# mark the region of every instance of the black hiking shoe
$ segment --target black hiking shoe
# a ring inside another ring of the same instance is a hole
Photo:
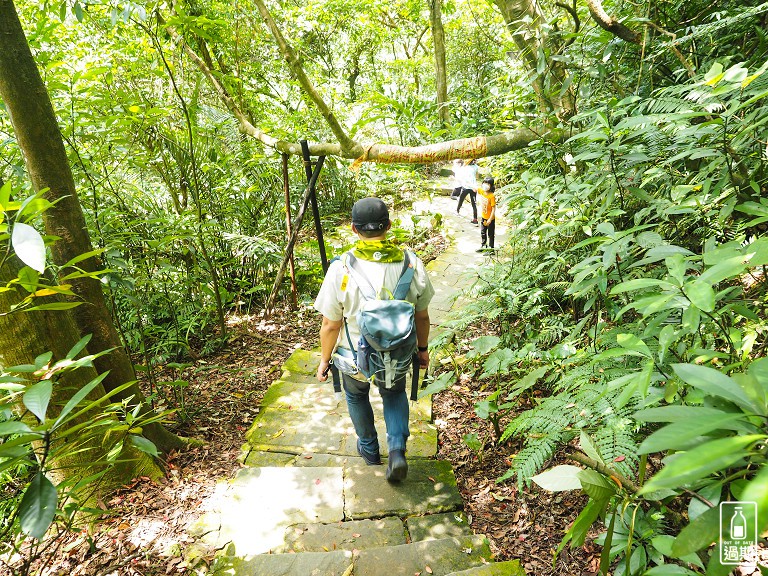
[[[380,455],[378,452],[373,456],[369,455],[363,451],[359,438],[357,444],[357,450],[359,454],[368,466],[381,465],[382,463]]]
[[[393,450],[389,452],[388,461],[388,466],[386,472],[386,479],[390,482],[398,482],[403,480],[406,478],[408,470],[408,465],[404,454],[404,450]]]

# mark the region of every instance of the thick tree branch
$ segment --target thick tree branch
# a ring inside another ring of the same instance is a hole
[[[348,136],[335,116],[313,85],[302,68],[300,60],[291,46],[285,39],[262,0],[255,0],[256,6],[276,41],[280,50],[294,75],[307,95],[317,107],[329,126],[344,152],[356,156],[362,154],[363,149],[361,145],[353,140]]]
[[[571,452],[566,455],[571,459],[599,472],[600,473],[613,479],[623,488],[632,494],[638,493],[640,487],[630,480],[625,477],[615,470],[579,452]]]
[[[359,148],[345,149],[338,143],[309,143],[310,154],[314,156],[334,156],[355,160],[353,168],[366,161],[380,163],[425,164],[448,161],[459,158],[467,159],[498,155],[527,147],[533,141],[543,139],[554,141],[560,138],[559,132],[548,132],[541,134],[526,128],[521,128],[500,134],[487,137],[483,136],[454,140],[416,147],[408,147],[384,144],[373,144],[365,147],[355,143]],[[301,155],[300,143],[283,141],[270,136],[254,126],[200,56],[191,48],[173,27],[165,25],[166,31],[180,46],[201,71],[227,109],[237,118],[242,132],[259,140],[264,144],[278,151],[294,155]]]
[[[639,45],[642,41],[641,35],[627,27],[611,16],[607,14],[603,8],[600,0],[587,0],[587,6],[592,17],[599,26],[607,31],[624,40]]]

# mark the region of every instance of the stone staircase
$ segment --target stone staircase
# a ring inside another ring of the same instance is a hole
[[[335,398],[330,381],[320,384],[315,377],[320,353],[298,350],[284,363],[282,377],[273,384],[262,399],[259,412],[247,435],[241,458],[244,466],[231,481],[220,483],[213,497],[206,504],[206,513],[187,531],[198,540],[185,551],[188,557],[214,549],[218,551],[210,573],[240,576],[470,576],[525,576],[517,561],[493,563],[487,540],[471,531],[450,463],[436,460],[437,431],[432,422],[431,397],[411,404],[408,478],[397,485],[385,481],[385,466],[366,466],[356,451],[356,438],[344,400]],[[430,308],[433,322],[440,323],[473,280],[463,272],[479,264],[474,249],[478,229],[455,216],[455,206],[449,199],[439,199],[448,218],[455,221],[454,245],[428,266],[437,293]],[[380,396],[373,389],[372,400],[383,454],[386,458],[386,437]]]
[[[342,400],[336,400],[330,383],[318,383],[314,377],[320,354],[297,349],[287,361],[281,378],[268,390],[252,428],[247,433],[242,458],[244,466],[232,481],[221,483],[207,513],[188,531],[207,547],[221,550],[210,572],[217,574],[280,576],[396,576],[465,574],[470,575],[524,575],[517,562],[493,563],[486,538],[473,533],[462,510],[463,503],[449,462],[434,460],[437,446],[436,428],[431,424],[431,399],[423,398],[411,408],[411,436],[408,447],[409,475],[401,484],[389,484],[384,477],[385,466],[366,466],[356,451],[356,437]],[[385,438],[380,396],[372,395],[380,437]]]

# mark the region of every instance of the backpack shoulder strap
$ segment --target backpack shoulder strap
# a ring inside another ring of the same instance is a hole
[[[353,279],[354,279],[362,295],[365,300],[376,300],[376,291],[370,283],[355,266],[357,259],[350,251],[345,254],[345,265]]]
[[[404,300],[408,293],[415,273],[414,262],[415,255],[413,255],[409,250],[404,250],[404,257],[403,268],[399,279],[393,294],[393,298],[399,300]]]

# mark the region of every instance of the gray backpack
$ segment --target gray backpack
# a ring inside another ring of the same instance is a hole
[[[363,304],[357,315],[357,322],[361,335],[356,347],[352,342],[345,322],[345,328],[349,345],[355,356],[355,364],[360,373],[370,382],[387,389],[391,388],[412,370],[413,376],[411,394],[411,399],[416,400],[418,387],[419,365],[417,354],[417,338],[415,326],[415,305],[405,299],[409,291],[414,274],[415,255],[405,250],[403,267],[397,284],[390,298],[383,298],[386,294],[384,289],[377,294],[371,284],[356,267],[357,258],[349,251],[346,255],[346,266],[357,285],[364,300]]]

